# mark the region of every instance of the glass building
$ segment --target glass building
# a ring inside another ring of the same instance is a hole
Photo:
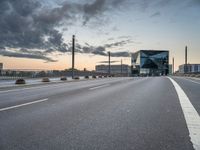
[[[169,51],[167,50],[141,50],[137,52],[132,54],[132,74],[143,75],[157,76],[162,75],[168,75],[169,71]]]

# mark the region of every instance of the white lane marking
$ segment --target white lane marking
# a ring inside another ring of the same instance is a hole
[[[195,109],[187,96],[183,90],[178,84],[178,83],[171,78],[167,77],[170,79],[174,86],[176,90],[183,112],[186,122],[189,132],[192,144],[193,143],[194,150],[200,150],[200,117],[198,113]]]
[[[110,86],[110,84],[105,84],[103,85],[98,86],[90,88],[88,89],[90,90],[94,90],[105,87]]]
[[[31,105],[31,104],[40,103],[48,100],[48,98],[44,99],[38,100],[35,101],[22,104],[8,107],[4,108],[2,108],[1,107],[0,112],[12,109],[17,108],[24,106]]]

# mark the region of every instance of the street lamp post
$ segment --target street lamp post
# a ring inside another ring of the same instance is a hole
[[[75,35],[73,35],[72,40],[72,79],[74,79],[74,72],[75,58]]]
[[[110,61],[110,52],[108,52],[108,58],[109,56],[108,63],[109,63],[108,70],[109,76],[111,74],[111,70]]]

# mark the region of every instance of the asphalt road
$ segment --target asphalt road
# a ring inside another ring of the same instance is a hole
[[[93,150],[184,150],[193,150],[194,148],[190,132],[176,91],[174,86],[168,77],[148,77],[146,78],[112,78],[92,80],[49,85],[43,85],[25,88],[11,89],[4,91],[0,91],[0,150]],[[200,110],[200,81],[196,80],[181,78],[173,78],[182,88],[197,112],[199,118]]]

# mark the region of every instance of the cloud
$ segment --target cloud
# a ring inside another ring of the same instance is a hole
[[[100,63],[105,64],[109,63],[110,62],[109,61],[99,61],[101,62],[97,62]],[[111,62],[110,63],[114,63],[119,62],[121,61],[110,61]]]
[[[48,57],[47,57],[39,52],[35,52],[31,53],[30,52],[29,50],[22,49],[18,51],[12,51],[1,48],[0,49],[0,53],[2,56],[11,57],[22,58],[26,58],[35,59],[44,60],[48,62],[55,62],[57,61],[52,59]]]
[[[87,25],[92,19],[97,20],[105,17],[105,12],[110,12],[117,9],[120,5],[120,7],[124,4],[126,0],[102,0],[88,1],[85,3],[79,3],[71,2],[66,0],[61,3],[51,7],[46,7],[45,4],[38,0],[0,0],[0,45],[5,48],[23,49],[27,49],[27,51],[31,51],[35,49],[40,50],[44,54],[53,53],[51,52],[57,51],[62,53],[69,52],[70,46],[64,43],[63,34],[58,28],[69,27],[78,21],[82,21],[82,25]],[[9,51],[0,51],[0,55],[10,55],[18,57],[23,57],[32,58],[32,54],[19,54],[20,52],[16,54],[14,52],[9,54]],[[94,51],[94,53],[99,53],[103,55],[102,47],[96,47],[97,51]],[[42,55],[41,55],[41,58],[48,59]],[[40,57],[34,54],[33,57]]]
[[[200,6],[200,0],[190,0],[187,4],[187,6],[191,7],[192,6]]]
[[[154,13],[149,17],[153,17],[151,18],[156,17],[157,17],[161,15],[161,13],[160,12],[156,12]]]
[[[111,52],[111,56],[114,57],[130,57],[130,53],[128,52]]]
[[[127,40],[123,40],[121,41],[108,44],[105,44],[104,47],[107,48],[116,47],[123,46],[127,44],[133,42],[129,39]]]
[[[76,43],[76,52],[81,53],[87,54],[91,54],[103,56],[108,56],[108,53],[109,49],[114,48],[112,47],[117,47],[125,45],[132,42],[132,41],[128,39],[129,40],[124,40],[116,42],[111,43],[98,46],[92,46],[87,43],[84,45],[82,45],[78,43]],[[130,53],[125,51],[121,52],[111,52],[111,56],[114,57],[130,57]]]

